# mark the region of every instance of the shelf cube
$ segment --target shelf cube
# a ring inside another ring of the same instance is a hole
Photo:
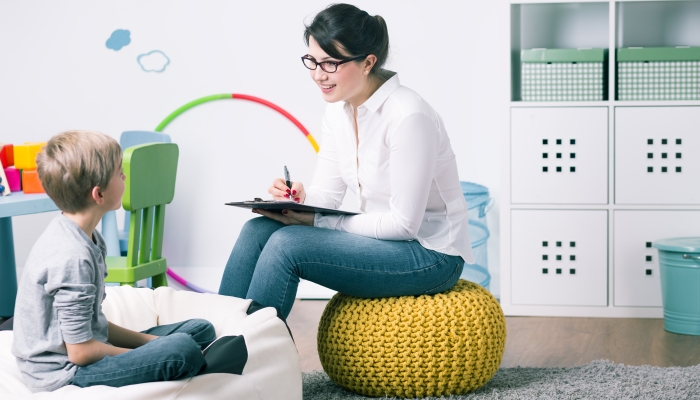
[[[519,107],[511,109],[511,201],[515,204],[608,204],[608,107]]]
[[[521,95],[523,101],[604,101],[604,66],[606,53],[604,49],[529,49],[521,51],[521,76],[522,82]]]
[[[657,249],[651,247],[654,241],[668,238],[697,236],[700,219],[700,211],[676,210],[615,210],[614,217],[614,306],[645,307],[662,307],[662,293]]]
[[[659,47],[653,48],[633,47],[617,49],[618,77],[618,100],[700,100],[700,47],[681,46],[679,47]]]
[[[700,124],[700,107],[615,107],[615,204],[658,204],[663,205],[700,204],[700,191],[696,185],[700,175],[700,136],[697,131]]]
[[[607,306],[608,278],[608,210],[511,210],[511,288],[512,304],[527,305]]]

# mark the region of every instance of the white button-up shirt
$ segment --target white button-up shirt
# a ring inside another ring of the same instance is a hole
[[[400,84],[398,75],[394,74],[363,104],[357,108],[357,141],[355,133],[354,110],[350,103],[342,102],[328,104],[323,122],[323,133],[313,180],[307,189],[305,204],[337,209],[341,204],[347,188],[354,192],[363,214],[347,216],[316,214],[314,226],[338,230],[384,240],[416,240],[425,248],[450,255],[459,255],[468,263],[474,262],[468,231],[468,208],[460,186],[455,157],[441,117],[416,93]]]

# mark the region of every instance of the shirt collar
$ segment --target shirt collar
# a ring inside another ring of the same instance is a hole
[[[370,111],[375,112],[386,100],[400,85],[399,77],[397,73],[390,71],[386,71],[391,77],[386,81],[373,93],[371,97],[364,102],[360,107],[364,106],[366,108]]]

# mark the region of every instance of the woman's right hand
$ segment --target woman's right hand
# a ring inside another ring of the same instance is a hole
[[[279,201],[286,201],[291,200],[303,204],[306,198],[306,194],[302,183],[294,181],[291,188],[287,187],[285,180],[281,178],[278,178],[273,181],[273,185],[268,188],[268,193],[272,195],[274,200]]]

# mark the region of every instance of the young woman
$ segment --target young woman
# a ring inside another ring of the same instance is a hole
[[[460,187],[455,159],[442,119],[418,94],[400,84],[398,74],[381,68],[387,59],[389,44],[387,28],[383,17],[370,15],[352,5],[336,4],[319,13],[303,33],[309,52],[301,59],[328,104],[323,122],[323,136],[313,179],[307,189],[300,181],[288,188],[282,178],[276,179],[267,191],[275,198],[330,208],[339,208],[347,189],[354,192],[363,214],[350,216],[326,215],[286,210],[281,214],[260,210],[253,211],[264,216],[245,223],[227,264],[218,293],[254,300],[266,306],[274,306],[286,317],[292,308],[300,277],[346,294],[359,297],[382,297],[439,293],[452,287],[460,277],[464,262],[473,263],[467,221],[467,205]]]

